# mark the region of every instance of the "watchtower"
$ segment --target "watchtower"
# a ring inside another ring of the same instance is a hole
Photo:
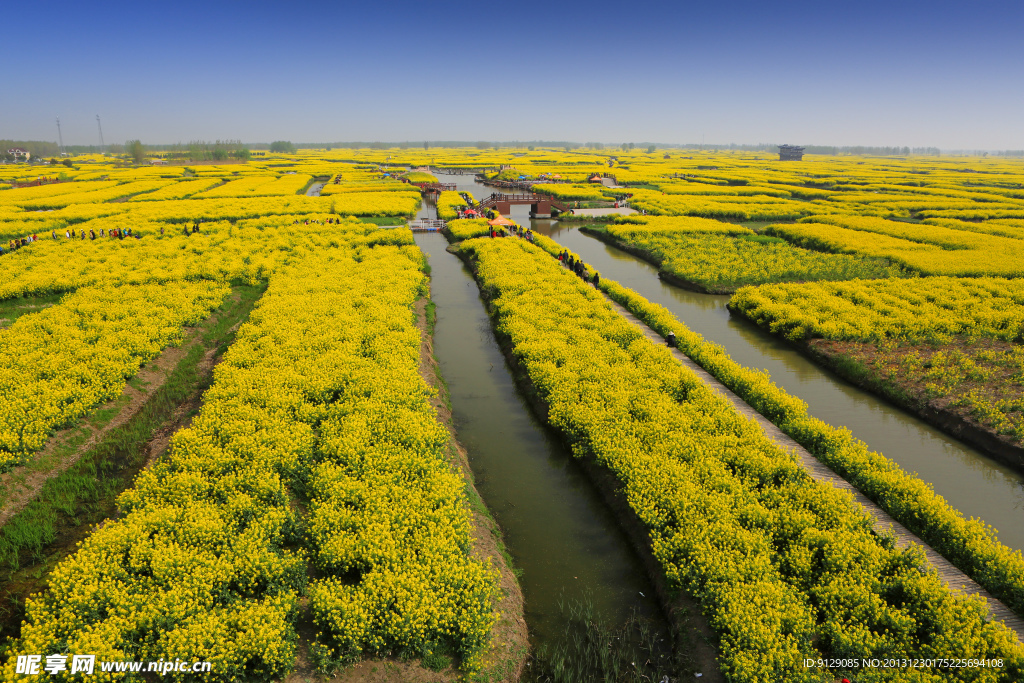
[[[785,144],[778,147],[779,151],[779,161],[801,161],[804,153],[805,148],[804,147]]]

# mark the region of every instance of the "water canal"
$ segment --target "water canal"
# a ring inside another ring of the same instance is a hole
[[[539,423],[520,395],[495,339],[475,281],[460,259],[446,251],[447,241],[438,233],[416,234],[416,243],[427,256],[431,269],[431,287],[437,315],[433,349],[449,391],[458,438],[467,450],[477,489],[501,528],[515,567],[520,570],[527,619],[533,643],[550,643],[562,637],[566,617],[559,605],[567,600],[592,600],[595,609],[613,624],[622,625],[634,610],[666,628],[655,594],[639,557],[608,507],[556,435]]]
[[[747,367],[767,370],[777,384],[808,403],[811,414],[833,425],[847,427],[858,438],[933,486],[934,490],[967,517],[980,518],[998,530],[1000,540],[1011,548],[1024,550],[1024,476],[884,400],[853,385],[810,361],[785,341],[770,334],[744,318],[731,315],[726,306],[730,296],[696,293],[666,284],[658,278],[656,267],[580,232],[572,225],[549,220],[529,220],[529,206],[513,206],[511,218],[523,224],[531,223],[535,231],[549,235],[578,254],[601,273],[670,310],[692,330],[725,347],[734,360]],[[443,176],[442,182],[456,182],[460,190],[469,190],[479,199],[495,191],[469,176]]]

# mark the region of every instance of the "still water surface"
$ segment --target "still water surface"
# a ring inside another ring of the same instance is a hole
[[[458,258],[446,252],[447,241],[437,233],[420,233],[415,239],[431,265],[431,293],[438,312],[433,349],[449,389],[457,435],[467,450],[479,492],[501,528],[515,566],[523,571],[520,581],[525,595],[527,621],[536,643],[557,640],[564,624],[558,605],[560,598],[592,598],[596,608],[614,623],[622,623],[634,608],[664,626],[654,593],[638,556],[603,500],[556,436],[538,421],[520,397],[494,336],[475,281]]]

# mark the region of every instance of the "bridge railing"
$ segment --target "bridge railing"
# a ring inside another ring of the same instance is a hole
[[[429,232],[438,231],[446,227],[446,221],[439,219],[420,218],[409,222],[408,225],[411,230],[415,232]]]

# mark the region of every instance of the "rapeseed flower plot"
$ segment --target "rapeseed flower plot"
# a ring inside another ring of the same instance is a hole
[[[464,482],[447,461],[448,433],[437,421],[429,402],[432,393],[418,373],[420,336],[414,325],[413,302],[427,294],[422,255],[412,245],[409,230],[380,231],[368,224],[346,223],[322,239],[337,242],[314,250],[293,246],[292,260],[275,262],[268,272],[270,286],[216,369],[199,416],[173,438],[170,456],[142,474],[118,502],[122,515],[93,534],[52,573],[49,591],[29,600],[18,652],[87,651],[103,659],[155,659],[169,656],[213,662],[209,680],[276,679],[289,672],[295,660],[298,595],[306,581],[307,562],[317,563],[322,575],[309,589],[318,634],[313,652],[324,666],[364,654],[398,652],[422,656],[443,645],[460,655],[464,671],[475,669],[495,619],[496,572],[469,556],[470,529]],[[302,525],[292,501],[300,489],[311,496],[307,523]],[[272,231],[277,228],[265,226],[222,226],[212,230]],[[4,680],[18,680],[12,664],[4,670]],[[222,284],[190,284],[223,292]]]
[[[166,234],[160,235],[156,223],[141,223],[147,234],[144,239],[51,240],[43,239],[0,260],[0,299],[22,296],[71,291],[79,287],[103,284],[140,284],[182,280],[244,281],[250,284],[265,280],[278,265],[303,256],[309,251],[353,244],[404,243],[412,236],[407,229],[379,230],[376,225],[350,220],[343,221],[333,214],[302,214],[238,220],[235,224],[224,221],[203,223],[201,232],[187,236],[181,233],[186,224],[166,224]],[[119,215],[90,223],[94,230],[131,227]],[[326,225],[328,218],[336,223]]]
[[[489,234],[491,228],[487,219],[481,218],[477,219],[457,219],[449,221],[446,226],[448,233],[456,240],[462,240]]]
[[[0,193],[0,207],[19,207],[23,205],[64,195],[76,195],[83,196],[93,191],[109,189],[118,185],[118,181],[108,181],[76,182],[59,183],[21,188],[10,189]]]
[[[63,193],[47,198],[40,198],[20,202],[19,205],[28,210],[41,210],[62,208],[76,204],[100,203],[153,191],[169,185],[174,181],[168,180],[142,180],[110,186],[102,189],[89,189],[90,184],[82,183],[82,190],[90,190],[73,193]]]
[[[816,337],[835,340],[884,342],[889,341],[948,343],[954,336],[983,337],[1019,342],[1024,341],[1024,279],[929,277],[912,279],[765,285],[740,289],[730,302],[730,307],[763,326],[794,340]]]
[[[1024,241],[995,234],[928,224],[924,225],[893,221],[878,217],[858,216],[814,216],[796,225],[775,225],[768,228],[766,234],[782,237],[793,243],[816,249],[887,259],[925,275],[984,276],[1019,277],[1024,274]]]
[[[672,585],[694,592],[721,638],[721,667],[732,680],[832,680],[832,672],[804,668],[803,658],[862,657],[864,652],[915,657],[963,647],[1004,660],[1008,668],[993,673],[993,680],[1010,682],[1024,673],[1024,656],[1006,629],[986,622],[980,605],[955,595],[922,566],[922,558],[912,551],[899,552],[875,535],[863,510],[835,488],[815,482],[755,425],[738,415],[731,406],[609,308],[601,296],[536,247],[518,239],[464,241],[459,249],[469,260],[492,307],[497,333],[507,342],[548,409],[548,421],[570,441],[574,454],[608,470],[620,483],[624,498],[646,527],[654,554]]]
[[[205,318],[224,298],[228,287],[210,282],[167,282],[160,285],[82,288],[54,306],[20,318],[0,335],[0,468],[6,469],[25,460],[41,448],[54,430],[79,418],[93,408],[118,396],[127,379],[136,373],[141,365],[158,355],[164,346],[182,341],[182,326],[193,325]]]
[[[633,225],[626,223],[609,226],[607,232],[620,242],[645,252],[663,271],[688,284],[712,292],[733,291],[741,285],[785,281],[844,280],[860,278],[883,278],[905,276],[905,271],[883,259],[816,252],[791,245],[780,239],[758,237],[751,231],[742,227],[698,218],[669,218],[653,217],[648,224]],[[687,225],[686,221],[702,221],[711,225]],[[674,226],[672,221],[680,221],[682,225]]]
[[[469,195],[472,202],[472,194],[454,191],[443,191],[437,199],[437,206],[438,218],[445,220],[455,219],[457,215],[456,207],[467,207],[468,209],[469,204],[463,194]]]
[[[210,189],[220,184],[221,179],[198,179],[194,180],[182,180],[148,193],[140,194],[130,198],[130,202],[145,201],[161,201],[187,198]]]

